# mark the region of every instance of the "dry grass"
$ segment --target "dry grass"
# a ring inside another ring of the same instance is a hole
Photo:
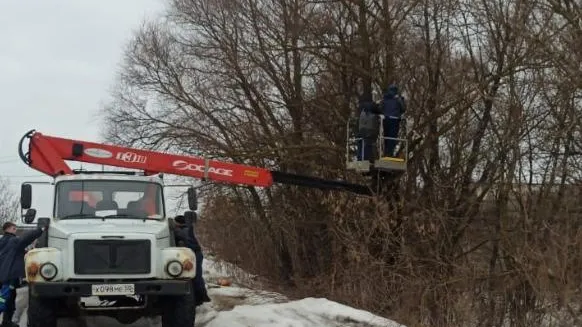
[[[538,326],[543,320],[549,326],[549,321],[571,321],[578,316],[577,310],[567,307],[581,299],[579,286],[582,281],[577,265],[581,258],[582,238],[579,231],[571,229],[572,217],[557,220],[551,227],[544,217],[527,217],[541,224],[516,228],[526,216],[518,212],[507,213],[506,220],[513,222],[500,231],[488,225],[495,217],[484,215],[488,211],[486,203],[477,220],[466,228],[458,245],[452,246],[443,226],[454,226],[446,216],[420,211],[402,219],[397,243],[393,226],[394,214],[383,204],[363,210],[353,208],[355,200],[328,217],[327,226],[330,233],[329,238],[319,239],[309,257],[303,257],[304,244],[287,228],[285,237],[292,261],[293,272],[289,281],[282,279],[280,260],[273,244],[257,226],[249,226],[226,206],[209,207],[199,226],[204,244],[211,244],[220,257],[258,275],[249,279],[249,284],[281,292],[292,298],[320,296],[386,316],[409,326]],[[280,220],[301,225],[289,215]],[[546,237],[537,236],[542,226],[546,231]],[[303,228],[294,233],[306,233]],[[383,248],[379,249],[376,243],[382,243]],[[247,249],[263,249],[254,252]],[[308,264],[317,266],[307,269]]]

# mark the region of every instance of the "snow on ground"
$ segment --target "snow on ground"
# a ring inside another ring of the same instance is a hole
[[[215,262],[211,257],[204,261],[204,274],[209,290],[209,295],[213,301],[198,308],[196,327],[337,327],[405,327],[405,326],[385,318],[322,298],[306,298],[301,300],[291,301],[283,295],[244,287],[235,281],[240,280],[253,280],[255,276],[250,275],[238,268],[222,263]],[[235,282],[230,286],[222,287],[215,284],[220,277],[231,277]]]
[[[395,327],[402,326],[390,320],[376,316],[368,312],[355,309],[326,299],[307,298],[286,303],[257,305],[240,305],[229,311],[220,312],[204,327],[315,327],[319,326],[338,327]]]

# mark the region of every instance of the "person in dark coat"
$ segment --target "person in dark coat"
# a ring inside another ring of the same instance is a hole
[[[26,248],[42,235],[43,229],[40,228],[27,232],[20,236],[16,236],[17,228],[16,224],[9,222],[3,223],[3,236],[0,240],[0,283],[3,285],[7,284],[10,285],[11,291],[10,297],[7,303],[6,311],[3,313],[3,317],[1,327],[12,326],[19,326],[11,321],[15,311],[16,290],[20,285],[20,280],[25,277],[25,272],[24,257]]]
[[[196,259],[196,275],[193,281],[193,285],[196,307],[206,302],[210,302],[211,300],[208,296],[207,291],[203,277],[202,264],[203,266],[203,255],[201,247],[194,233],[194,228],[192,222],[186,223],[184,215],[180,215],[175,217],[176,228],[175,232],[176,240],[176,244],[190,248],[195,253]]]
[[[366,160],[374,160],[376,157],[376,146],[379,134],[379,115],[381,112],[376,104],[370,96],[361,96],[359,100],[359,113],[360,113],[358,125],[358,138],[362,138],[358,142],[358,155],[357,157],[359,161]]]
[[[398,141],[394,139],[398,137],[399,130],[402,119],[402,115],[405,113],[406,109],[404,98],[399,93],[398,87],[394,84],[391,84],[387,89],[383,97],[382,106],[384,117],[383,125],[384,137],[393,138],[393,139],[385,139],[384,156],[392,157],[395,155],[394,151]]]

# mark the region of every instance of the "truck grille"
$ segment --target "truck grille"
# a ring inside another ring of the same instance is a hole
[[[75,274],[145,274],[150,273],[151,267],[151,242],[148,240],[75,240],[74,245],[74,268]]]

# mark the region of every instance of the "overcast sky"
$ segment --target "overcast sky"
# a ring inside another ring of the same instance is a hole
[[[1,103],[0,176],[8,178],[12,189],[19,193],[20,183],[25,180],[51,180],[22,163],[17,154],[18,140],[31,128],[50,135],[90,141],[101,141],[95,117],[101,104],[107,100],[118,66],[121,62],[123,47],[144,19],[160,14],[164,6],[163,0],[0,0],[0,99]],[[39,215],[47,215],[48,201],[41,205],[37,196],[34,200],[39,210]],[[79,168],[79,163],[71,163],[72,168]]]

